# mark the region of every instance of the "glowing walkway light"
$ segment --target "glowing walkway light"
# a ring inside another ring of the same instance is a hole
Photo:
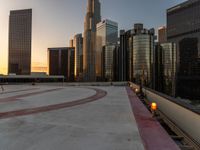
[[[139,93],[139,89],[137,87],[135,90],[135,93]]]
[[[154,101],[153,103],[152,101],[151,106],[152,117],[155,117],[156,116],[156,112],[157,108],[158,108],[156,103]]]
[[[151,110],[156,111],[157,109],[157,105],[154,101],[151,105]]]

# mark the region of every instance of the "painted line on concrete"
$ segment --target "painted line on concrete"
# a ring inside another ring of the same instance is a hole
[[[52,89],[41,91],[35,92],[24,94],[13,96],[5,98],[1,98],[0,101],[0,103],[9,102],[15,101],[19,101],[21,97],[22,98],[32,96],[46,93],[58,91],[64,89],[62,88],[54,88],[56,89]]]
[[[0,115],[0,119],[4,119],[9,118],[20,116],[30,115],[38,113],[46,112],[61,109],[76,106],[84,104],[98,100],[106,96],[107,94],[107,92],[102,90],[93,88],[88,88],[96,91],[96,94],[87,98],[77,100],[69,102],[62,103],[58,104],[44,106],[40,107],[24,109],[12,111],[6,112],[1,112]]]
[[[31,88],[29,89],[17,90],[4,92],[4,91],[1,93],[0,94],[1,95],[13,93],[16,93],[26,91],[30,91],[40,89],[38,88]]]
[[[126,87],[127,92],[128,94],[132,109],[134,115],[138,126],[139,132],[145,148],[147,150],[180,150],[176,143],[174,142],[168,134],[156,120],[157,119],[152,118],[152,116],[151,114],[143,104],[134,92],[128,87]]]

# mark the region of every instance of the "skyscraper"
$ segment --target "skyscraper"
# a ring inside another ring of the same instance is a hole
[[[167,10],[167,38],[169,42],[175,42],[177,46],[177,73],[176,96],[179,96],[183,98],[195,99],[199,99],[200,97],[200,85],[199,87],[200,81],[200,10],[199,12],[200,6],[200,1],[198,0],[187,0],[187,1],[177,5]]]
[[[96,36],[96,53],[95,57],[96,77],[97,81],[102,80],[103,76],[103,72],[102,70],[103,66],[102,66],[104,62],[102,62],[104,59],[102,57],[103,48],[104,46],[106,51],[107,49],[107,45],[115,45],[117,44],[118,36],[118,24],[115,22],[107,19],[98,23],[96,29],[97,27]]]
[[[100,22],[101,20],[100,8],[100,4],[99,0],[88,0],[87,12],[84,23],[84,33],[83,52],[83,64],[84,80],[87,81],[95,81],[95,55],[96,37],[96,24]]]
[[[133,73],[132,79],[137,83],[140,84],[150,87],[152,87],[153,83],[153,57],[154,45],[155,33],[154,29],[150,29],[150,30],[143,28],[143,24],[136,24],[135,23],[134,28],[131,32],[133,48],[132,51],[132,57],[131,55],[129,59],[132,58],[132,65],[133,67],[131,68]]]
[[[162,53],[162,48],[160,44],[161,43],[155,42],[154,57],[153,75],[153,89],[157,91],[161,92],[165,91],[163,89],[163,68]]]
[[[128,48],[129,44],[128,43],[130,35],[129,36],[129,31],[126,32],[125,30],[120,30],[120,44],[117,54],[118,54],[117,58],[118,56],[118,72],[117,70],[118,74],[117,77],[119,81],[128,81],[129,63],[128,64],[129,60],[128,62],[129,52],[129,46]]]
[[[103,67],[102,66],[103,77],[105,81],[113,81],[114,77],[114,52],[116,48],[116,44],[107,44],[107,45],[103,47],[102,54],[102,60],[103,60],[102,65]]]
[[[31,69],[31,49],[32,29],[32,9],[27,9],[25,10],[15,10],[10,12],[9,23],[9,47],[8,66],[8,72],[9,74],[12,73],[19,75],[30,75]]]
[[[116,60],[118,60],[118,71],[117,79],[120,81],[132,81],[138,84],[142,84],[146,86],[152,87],[153,83],[153,59],[154,45],[155,33],[154,29],[150,29],[150,30],[143,28],[143,24],[137,23],[138,24],[134,24],[134,28],[131,30],[126,31],[121,29],[120,34],[120,46],[118,50],[119,51],[114,51],[115,61]],[[119,55],[116,57],[115,55]]]
[[[175,96],[175,88],[176,72],[176,44],[174,43],[163,43],[161,44],[162,52],[162,57],[163,73],[163,92],[171,96]]]
[[[68,81],[74,81],[74,48],[68,47],[59,47],[57,48],[48,48],[48,70],[49,75],[61,75],[65,76],[65,80]]]
[[[177,52],[176,43],[171,42],[167,42],[167,36],[166,31],[167,33],[167,28],[165,27],[160,27],[158,30],[158,36],[159,34],[158,40],[159,38],[158,43],[155,44],[154,57],[153,77],[153,81],[154,83],[153,88],[156,90],[164,93],[171,96],[175,96],[176,88],[176,78],[177,72],[176,74],[177,62]]]
[[[75,76],[77,80],[78,81],[82,80],[83,70],[83,39],[82,34],[78,34],[74,36],[74,40],[73,41],[75,49]]]
[[[119,70],[120,61],[119,60],[119,54],[120,48],[119,41],[115,47],[114,51],[113,52],[113,80],[116,81],[120,81],[119,78],[120,75]]]

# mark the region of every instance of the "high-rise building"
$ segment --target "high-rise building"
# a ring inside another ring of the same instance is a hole
[[[166,94],[171,96],[175,96],[176,72],[176,56],[177,52],[176,45],[175,43],[171,43],[167,42],[169,43],[165,43],[159,44],[161,43],[156,43],[155,47],[154,56],[154,64],[153,75],[153,79],[154,83],[153,88],[158,91]]]
[[[8,64],[8,74],[15,73],[13,74],[22,75],[30,75],[31,71],[31,51],[32,31],[32,9],[27,9],[25,10],[16,10],[10,11],[9,24],[9,45]]]
[[[116,45],[118,40],[118,24],[116,22],[109,20],[106,19],[98,23],[96,27],[97,28],[96,35],[96,55],[95,59],[96,75],[96,79],[97,81],[101,81],[103,78],[104,74],[102,68],[103,70],[103,63],[105,62],[102,62],[103,60],[102,56],[103,52],[103,47],[106,47],[108,45]]]
[[[68,66],[69,70],[68,71],[69,81],[75,81],[75,51],[74,47],[70,47],[68,53],[68,58],[69,62]]]
[[[119,64],[120,66],[119,57],[120,57],[119,54],[120,46],[118,42],[117,45],[116,45],[114,50],[113,53],[113,80],[116,81],[120,81],[119,78],[120,73],[119,72]]]
[[[103,71],[103,77],[105,81],[113,81],[114,79],[114,51],[116,47],[116,44],[107,44],[107,45],[103,47],[102,56],[102,60],[103,60],[102,64],[103,68],[102,73]]]
[[[75,76],[77,81],[81,81],[83,77],[83,39],[82,34],[78,34],[74,36],[74,43],[73,41],[74,45],[73,45],[75,48]]]
[[[119,81],[132,81],[138,84],[141,84],[146,86],[153,87],[153,57],[154,47],[155,33],[154,29],[144,29],[143,24],[137,23],[139,24],[135,24],[133,29],[128,31],[122,30],[120,32],[120,46],[118,51],[117,52],[116,50],[114,55],[116,61],[116,55],[115,57],[116,53],[118,56],[117,60],[119,61],[118,64],[119,71],[117,76]]]
[[[131,56],[128,58],[132,60],[131,64],[132,75],[134,76],[130,77],[134,82],[150,87],[154,86],[153,85],[153,57],[154,47],[155,33],[154,29],[149,29],[151,30],[145,29],[143,28],[143,24],[136,24],[135,23],[134,28],[131,32],[132,40],[132,56]]]
[[[95,58],[96,40],[96,24],[100,22],[101,20],[100,8],[100,4],[99,0],[88,0],[87,12],[84,23],[84,30],[83,55],[83,64],[84,80],[87,81],[95,81]]]
[[[153,89],[157,91],[161,92],[165,91],[163,89],[163,68],[162,53],[162,48],[160,44],[161,43],[156,42],[155,44],[154,55],[154,59],[153,74]]]
[[[120,45],[117,53],[118,55],[118,72],[117,70],[118,74],[118,80],[121,81],[128,81],[128,73],[129,69],[128,64],[129,64],[128,62],[129,50],[128,46],[129,32],[125,32],[125,30],[120,30]]]
[[[187,1],[173,7],[167,10],[167,38],[169,42],[175,42],[177,46],[177,73],[176,96],[179,96],[183,98],[196,99],[200,99],[200,85],[199,87],[200,81],[200,10],[199,12],[200,6],[200,1],[198,0],[187,0]]]
[[[176,70],[176,44],[174,43],[163,43],[161,44],[162,52],[162,56],[163,72],[163,92],[171,96],[175,96],[175,92]]]
[[[68,47],[59,47],[57,48],[48,48],[48,71],[49,75],[61,75],[65,76],[65,80],[68,81],[74,81],[74,67],[75,57],[74,48]]]
[[[158,42],[161,43],[166,43],[167,41],[167,30],[165,26],[163,26],[159,28],[158,31]]]

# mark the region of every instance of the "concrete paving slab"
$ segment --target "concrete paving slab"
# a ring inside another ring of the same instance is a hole
[[[84,98],[86,98],[95,94],[95,91],[90,89],[80,88],[74,88],[70,87],[72,88],[59,88],[54,91],[51,91],[49,92],[45,90],[47,89],[41,88],[38,90],[42,93],[38,94],[34,94],[30,96],[23,97],[22,95],[21,99],[19,94],[17,99],[12,100],[12,97],[9,97],[7,102],[3,101],[4,100],[0,98],[0,103],[2,103],[0,106],[0,112],[4,112],[9,111],[21,109],[39,107],[49,105],[57,104],[65,102],[68,102]],[[30,94],[35,92],[35,91],[33,92],[29,92]],[[78,93],[76,92],[77,90],[78,92]],[[11,98],[11,102],[10,100]]]
[[[141,140],[136,122],[134,118],[125,87],[94,87],[106,91],[107,95],[99,100],[81,105],[40,113],[24,116],[10,118],[4,119],[0,119],[0,149],[5,150],[56,150],[54,149],[63,150],[138,150],[143,150],[144,148]],[[56,96],[62,101],[63,95],[71,95],[70,99],[74,100],[77,98],[89,96],[93,93],[86,88],[72,88],[71,90],[55,91],[55,92],[43,94],[31,97],[24,97],[23,100],[34,104],[34,99],[37,99],[41,98],[41,105],[47,104],[48,104],[47,97],[53,104]],[[38,107],[40,101],[36,100]],[[78,96],[73,93],[79,93]],[[13,107],[13,111],[17,108]],[[20,103],[16,104],[20,106]],[[23,104],[21,108],[24,108]]]

